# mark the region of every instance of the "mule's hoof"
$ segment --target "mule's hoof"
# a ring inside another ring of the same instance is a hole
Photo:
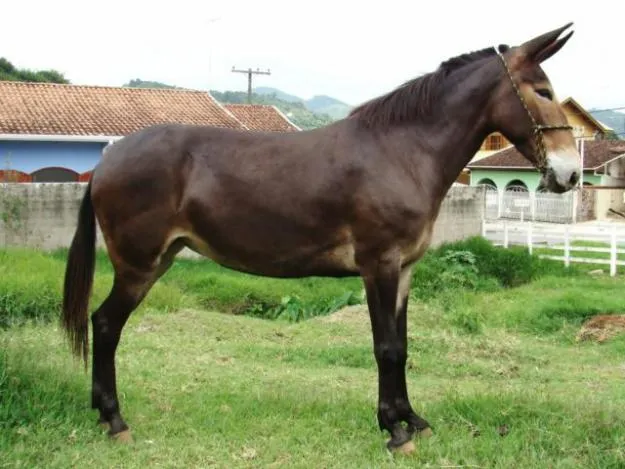
[[[429,427],[428,427],[424,429],[416,433],[419,438],[429,438],[433,436],[433,432],[431,428]]]
[[[130,432],[130,430],[124,430],[120,432],[115,434],[110,435],[112,439],[113,439],[120,442],[121,443],[131,443],[133,442],[133,438]]]
[[[396,454],[400,454],[407,455],[414,453],[416,449],[416,447],[413,441],[411,440],[410,440],[396,447],[391,447],[391,451]]]

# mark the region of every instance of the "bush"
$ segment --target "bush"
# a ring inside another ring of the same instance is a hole
[[[316,300],[306,302],[297,296],[287,296],[282,298],[279,304],[275,305],[262,302],[256,303],[244,311],[246,315],[268,319],[276,319],[294,322],[309,319],[313,317],[330,314],[344,307],[361,303],[361,299],[352,291],[347,291],[341,296],[334,298],[323,298]]]
[[[447,243],[429,251],[415,266],[412,282],[412,294],[417,298],[427,300],[438,296],[444,291],[456,291],[460,289],[472,291],[493,291],[497,289],[517,287],[528,283],[544,275],[574,275],[577,271],[573,268],[566,269],[563,265],[531,255],[525,247],[515,246],[504,249],[494,245],[482,237],[473,237],[462,241]]]

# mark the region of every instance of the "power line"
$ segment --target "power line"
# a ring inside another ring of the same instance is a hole
[[[625,110],[625,106],[621,106],[621,107],[608,108],[604,109],[594,109],[586,111],[589,113],[602,112],[614,111]]]
[[[252,100],[252,75],[256,74],[269,75],[271,74],[270,70],[262,71],[259,69],[253,70],[249,67],[247,70],[241,69],[236,69],[233,65],[232,72],[239,73],[244,73],[248,75],[248,103],[251,104]]]

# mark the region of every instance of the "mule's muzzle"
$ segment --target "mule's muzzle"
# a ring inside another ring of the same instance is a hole
[[[540,183],[539,188],[543,188],[555,193],[564,193],[574,188],[578,183],[580,179],[582,170],[581,165],[580,156],[577,151],[568,151],[566,152],[557,152],[549,153],[547,157],[547,166]]]

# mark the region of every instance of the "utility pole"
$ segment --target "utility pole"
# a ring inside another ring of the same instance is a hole
[[[252,98],[252,75],[255,74],[270,75],[271,73],[269,69],[265,71],[261,71],[260,69],[253,70],[249,67],[247,70],[241,69],[236,69],[233,65],[232,72],[239,73],[244,73],[248,75],[248,103],[251,104]]]

